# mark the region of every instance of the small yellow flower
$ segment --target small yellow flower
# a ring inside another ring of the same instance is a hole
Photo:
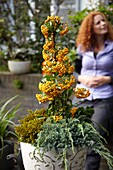
[[[46,50],[48,50],[54,47],[54,45],[53,41],[46,41],[45,45],[43,45],[43,49]]]
[[[70,66],[68,70],[68,72],[69,74],[74,72],[74,66]]]
[[[69,49],[65,47],[63,50],[64,55],[68,54],[69,50]]]
[[[63,119],[63,116],[54,116],[56,115],[52,116],[53,120],[54,119],[57,123],[58,121]]]
[[[44,103],[45,102],[54,100],[54,98],[52,97],[48,97],[50,96],[40,94],[36,94],[36,97],[39,102],[40,103]]]
[[[45,37],[46,38],[48,38],[48,28],[44,25],[41,26],[41,31]]]
[[[66,34],[67,34],[68,30],[68,27],[64,27],[66,28],[60,32],[60,35],[63,36]]]
[[[42,51],[43,58],[45,61],[50,59],[52,57],[50,55],[45,52],[45,50]]]
[[[77,109],[78,108],[74,107],[70,110],[71,115],[72,113],[72,118],[76,117],[75,116],[75,112],[76,114]]]
[[[84,88],[75,88],[73,89],[75,93],[75,96],[78,98],[85,98],[89,96],[90,94],[89,90]]]
[[[49,53],[53,54],[53,57],[55,53],[55,49],[49,49],[49,51],[48,49]]]

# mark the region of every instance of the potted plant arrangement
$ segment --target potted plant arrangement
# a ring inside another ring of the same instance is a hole
[[[8,65],[9,71],[13,72],[11,73],[20,74],[29,73],[31,70],[31,58],[33,54],[32,50],[33,51],[31,48],[26,48],[22,47],[24,48],[19,48],[14,51],[13,51],[12,55],[11,60],[8,60]]]
[[[48,16],[41,28],[42,33],[43,33],[46,40],[42,52],[44,60],[42,70],[43,76],[41,81],[39,84],[39,90],[43,93],[39,94],[36,94],[36,98],[38,99],[39,103],[49,102],[47,108],[42,108],[38,110],[29,110],[29,113],[22,119],[21,119],[19,124],[15,126],[15,130],[20,142],[24,165],[26,170],[34,170],[37,168],[43,170],[74,170],[78,167],[83,169],[83,165],[85,157],[85,150],[90,147],[96,152],[106,159],[109,167],[113,169],[113,158],[108,149],[104,145],[105,141],[94,128],[90,118],[93,113],[93,109],[87,106],[86,108],[76,106],[72,104],[71,96],[74,92],[77,98],[83,98],[87,97],[91,93],[85,89],[73,89],[73,85],[76,81],[73,75],[74,68],[67,56],[68,52],[68,47],[61,48],[57,43],[57,36],[64,36],[68,32],[68,28],[66,24],[62,23],[60,18],[57,16]],[[28,158],[27,162],[24,161]],[[81,156],[82,160],[79,160]]]
[[[8,153],[9,154],[14,154],[14,141],[15,137],[17,140],[17,137],[14,131],[14,123],[13,119],[14,119],[16,113],[20,110],[19,105],[20,107],[20,104],[12,105],[14,106],[10,107],[10,103],[14,101],[17,97],[18,96],[15,96],[13,97],[8,100],[7,100],[0,104],[0,169],[8,170],[12,170],[13,167],[14,169],[14,163],[13,159],[9,160],[7,160]]]

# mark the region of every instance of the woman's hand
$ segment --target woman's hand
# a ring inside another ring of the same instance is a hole
[[[95,77],[91,76],[85,76],[79,75],[78,77],[78,81],[85,85],[85,86],[90,87],[96,87],[98,85],[98,81],[96,80],[99,80]]]
[[[79,75],[78,80],[80,82],[86,86],[92,88],[90,87],[95,88],[100,86],[111,82],[111,77],[109,76],[85,76]]]
[[[95,77],[98,83],[97,87],[100,86],[105,85],[103,84],[107,84],[111,82],[111,77],[109,76],[98,76],[96,77]]]

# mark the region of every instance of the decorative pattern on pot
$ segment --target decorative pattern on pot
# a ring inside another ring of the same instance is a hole
[[[35,147],[30,144],[21,142],[20,144],[21,148],[23,161],[25,169],[26,170],[64,170],[64,167],[63,158],[58,158],[57,156],[57,152],[53,151],[45,152],[42,159],[38,153],[37,154],[37,149],[35,154]],[[75,153],[71,153],[73,152],[69,149],[68,151],[67,149],[67,153],[68,169],[69,170],[83,170],[84,163],[85,157],[85,150],[82,149],[77,147],[76,149],[75,147]]]

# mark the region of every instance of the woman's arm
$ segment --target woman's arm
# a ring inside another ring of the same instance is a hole
[[[79,75],[78,77],[78,81],[85,85],[85,86],[94,88],[96,87],[103,86],[101,85],[112,83],[112,79],[111,76],[89,76]]]

